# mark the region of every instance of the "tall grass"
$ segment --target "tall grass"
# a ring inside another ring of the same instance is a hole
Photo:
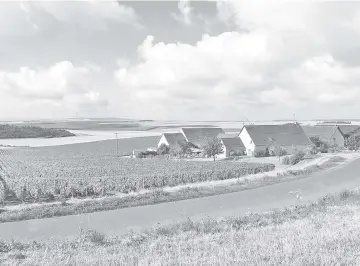
[[[208,218],[201,221],[186,220],[182,222],[165,226],[158,226],[146,231],[138,233],[131,232],[120,236],[106,236],[101,233],[92,231],[82,231],[77,238],[69,240],[52,240],[46,243],[24,243],[0,241],[0,265],[288,265],[360,265],[360,233],[358,227],[360,220],[360,192],[345,191],[339,195],[328,195],[311,204],[278,210],[262,214],[250,214],[239,217],[232,217],[219,220]]]

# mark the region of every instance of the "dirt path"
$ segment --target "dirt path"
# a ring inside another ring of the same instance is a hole
[[[360,186],[360,158],[346,165],[331,171],[318,172],[306,178],[245,191],[209,197],[138,207],[86,214],[38,220],[32,220],[0,224],[0,238],[9,239],[13,238],[35,240],[40,240],[60,236],[65,237],[77,235],[80,228],[89,228],[106,233],[121,233],[129,229],[137,230],[153,226],[159,223],[165,223],[182,220],[188,217],[196,219],[208,216],[216,218],[243,214],[249,211],[260,212],[292,205],[311,200],[315,200],[328,193],[340,192],[346,189],[353,189]],[[296,190],[302,198],[296,196]]]

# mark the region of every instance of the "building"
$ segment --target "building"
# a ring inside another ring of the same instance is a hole
[[[188,142],[199,148],[201,148],[205,143],[207,139],[217,137],[219,134],[224,133],[223,129],[215,127],[202,127],[204,128],[198,127],[189,128],[191,127],[187,128],[182,128],[181,131],[187,142]]]
[[[251,156],[255,156],[257,152],[263,152],[267,150],[270,152],[272,150],[277,146],[283,148],[288,153],[293,153],[299,150],[307,149],[308,147],[312,146],[312,143],[305,133],[301,126],[297,123],[290,123],[292,124],[274,125],[245,125],[242,129],[240,133],[240,138],[245,146],[247,155]]]
[[[349,137],[350,137],[351,134],[356,132],[360,130],[360,126],[358,125],[338,125],[339,128],[345,139]]]
[[[219,134],[218,136],[221,140],[223,147],[223,153],[218,156],[220,158],[225,158],[230,157],[236,155],[244,155],[246,150],[244,145],[241,140],[239,136],[239,133],[235,133],[233,134]]]
[[[315,125],[317,126],[302,126],[303,129],[306,134],[309,138],[314,137],[318,137],[319,139],[328,143],[334,144],[338,146],[339,147],[344,147],[345,145],[345,140],[344,136],[340,130],[338,126],[321,126]]]
[[[170,148],[174,147],[175,146],[182,142],[183,143],[187,142],[183,134],[181,133],[163,133],[160,138],[159,142],[158,143],[158,147],[159,147],[163,144],[164,144]]]
[[[337,123],[329,124],[324,123],[320,124],[315,125],[317,126],[319,125],[326,126],[338,126],[339,129],[343,136],[344,136],[345,140],[349,137],[350,137],[351,134],[356,132],[360,130],[360,125],[354,125],[341,123]]]

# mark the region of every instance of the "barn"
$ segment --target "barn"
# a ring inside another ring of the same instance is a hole
[[[259,152],[274,149],[275,146],[281,147],[289,153],[293,153],[299,150],[307,149],[309,147],[313,145],[309,138],[305,133],[301,126],[297,123],[290,123],[292,124],[274,125],[244,125],[240,133],[240,138],[245,146],[247,155],[251,156],[255,156],[257,152]]]
[[[223,147],[223,153],[219,155],[219,158],[225,158],[230,157],[236,155],[244,155],[246,149],[239,136],[239,133],[235,133],[233,134],[219,134],[218,136],[221,140]]]
[[[213,127],[202,127],[204,128],[198,127],[189,127],[187,128],[182,128],[181,131],[187,142],[188,142],[199,148],[201,148],[206,141],[207,139],[216,137],[220,134],[226,133],[221,128]]]
[[[338,126],[321,126],[315,125],[317,126],[302,126],[303,129],[306,134],[309,138],[313,137],[317,137],[321,140],[338,146],[339,147],[344,147],[345,145],[345,140],[344,136],[340,130]]]

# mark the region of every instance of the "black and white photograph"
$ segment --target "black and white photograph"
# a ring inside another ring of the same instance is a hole
[[[261,266],[360,265],[360,0],[185,0],[132,1],[110,0],[0,0],[0,265],[78,266],[133,265]]]

